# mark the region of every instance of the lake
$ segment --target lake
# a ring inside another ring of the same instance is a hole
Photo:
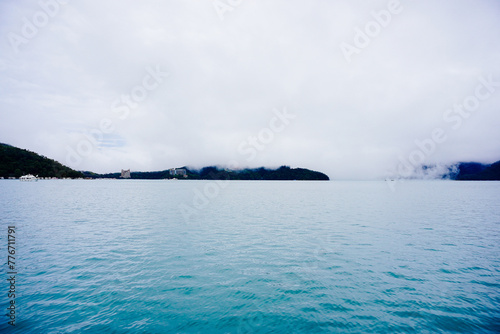
[[[0,299],[5,314],[11,300],[15,300],[15,330],[24,333],[321,333],[432,333],[437,332],[500,333],[500,182],[409,181],[397,183],[394,192],[383,182],[192,181],[100,180],[42,180],[35,182],[0,180],[1,256],[7,261],[8,225],[15,228],[15,298],[8,297],[10,270],[4,261]],[[12,330],[8,316],[2,316],[0,331]]]

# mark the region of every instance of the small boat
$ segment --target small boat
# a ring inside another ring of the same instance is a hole
[[[25,175],[20,177],[20,181],[34,182],[38,181],[38,177],[31,174],[27,174],[29,175]]]

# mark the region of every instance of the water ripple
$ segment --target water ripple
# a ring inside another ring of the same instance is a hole
[[[11,188],[0,194],[2,201],[9,204],[0,220],[6,226],[15,220],[19,233],[18,331],[25,333],[139,333],[206,333],[311,333],[334,332],[344,333],[433,332],[497,333],[500,327],[500,252],[499,214],[495,204],[500,196],[500,186],[488,183],[478,186],[468,183],[409,183],[400,187],[398,195],[387,192],[384,184],[375,182],[333,182],[320,185],[312,182],[259,183],[232,182],[219,196],[196,215],[194,223],[185,221],[179,207],[192,199],[193,187],[203,187],[204,182],[138,182],[101,181],[97,182],[46,181],[29,188],[15,183],[1,183]],[[7,296],[1,295],[2,306],[7,304]],[[0,331],[9,330],[3,322]]]

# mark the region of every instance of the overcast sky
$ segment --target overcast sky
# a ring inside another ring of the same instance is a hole
[[[0,8],[0,141],[45,155],[78,170],[113,172],[129,168],[136,171],[159,170],[180,166],[231,165],[235,167],[280,166],[303,167],[323,171],[333,179],[383,178],[405,165],[475,161],[490,163],[500,159],[500,2],[496,0],[395,1],[275,0],[205,0],[111,1],[49,0],[33,1],[1,0]]]

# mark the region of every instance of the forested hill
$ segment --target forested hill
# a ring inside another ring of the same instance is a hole
[[[326,181],[330,179],[326,174],[319,172],[301,168],[291,168],[287,166],[282,166],[277,169],[268,169],[263,167],[255,169],[232,170],[222,169],[215,167],[206,167],[200,170],[198,174],[199,178],[206,179],[235,180],[298,180],[321,181]]]
[[[23,175],[30,174],[37,175],[41,177],[72,178],[79,178],[83,177],[92,178],[118,178],[122,175],[120,173],[100,174],[89,172],[80,172],[67,167],[56,161],[27,150],[14,147],[10,145],[0,143],[0,176],[5,178],[12,177],[18,178]],[[291,168],[287,166],[283,166],[277,169],[260,168],[254,169],[231,170],[214,167],[207,167],[197,170],[184,167],[186,174],[186,179],[242,180],[329,180],[328,176],[323,173],[300,168]],[[156,179],[185,178],[170,175],[170,170],[153,172],[131,172],[131,179]]]
[[[23,175],[30,174],[37,175],[40,177],[75,178],[83,177],[82,173],[65,166],[56,161],[27,150],[18,148],[5,144],[0,143],[0,177],[14,177],[18,178]]]
[[[500,160],[490,165],[487,165],[473,162],[469,163],[458,163],[458,173],[452,177],[452,179],[465,181],[466,180],[495,180],[500,181]]]
[[[307,180],[312,181],[329,180],[329,177],[323,173],[301,168],[291,168],[287,166],[283,166],[277,169],[260,168],[252,169],[230,170],[213,166],[202,168],[198,170],[185,167],[181,168],[186,170],[186,179],[222,180]],[[163,171],[145,172],[131,172],[131,179],[167,179],[176,178],[185,179],[181,176],[171,176],[168,169]],[[99,174],[84,172],[86,177],[99,178],[119,178],[121,173]]]

